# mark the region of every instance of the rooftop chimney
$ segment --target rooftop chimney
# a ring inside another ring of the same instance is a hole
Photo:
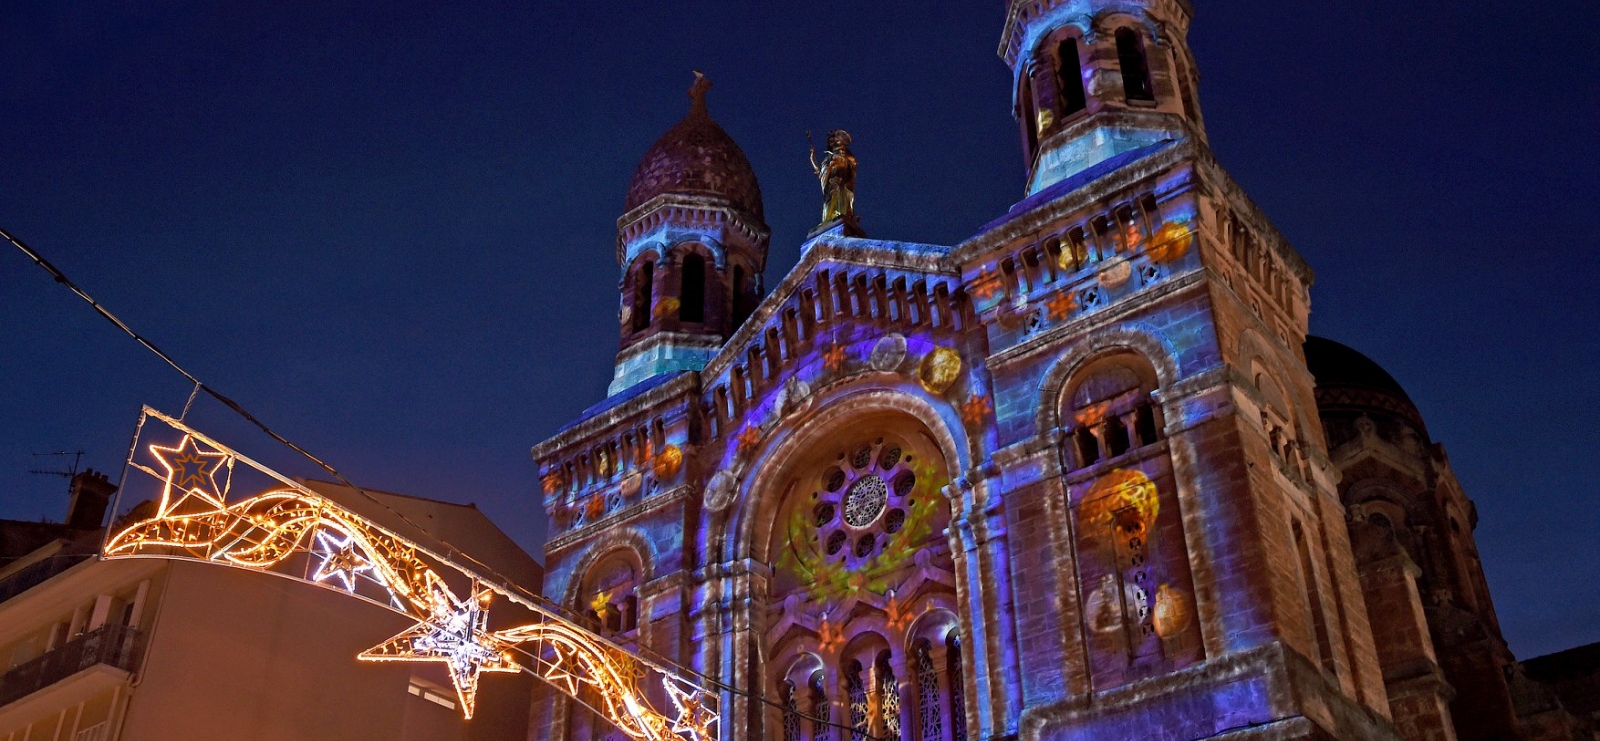
[[[66,524],[70,527],[78,529],[92,529],[101,527],[112,496],[117,491],[117,486],[109,481],[107,475],[89,468],[72,478],[70,486],[70,501]]]

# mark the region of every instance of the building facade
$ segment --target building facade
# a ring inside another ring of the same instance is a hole
[[[1555,700],[1537,713],[1497,626],[1471,536],[1472,507],[1393,379],[1368,394],[1350,351],[1307,339],[1312,271],[1207,149],[1185,1],[1014,0],[998,18],[1027,168],[1026,198],[960,245],[925,245],[847,235],[846,224],[820,230],[770,292],[757,283],[769,239],[758,183],[742,151],[709,115],[703,82],[692,91],[691,112],[648,151],[631,185],[618,227],[620,353],[609,397],[535,449],[549,522],[546,595],[632,645],[666,657],[724,683],[722,739],[1410,739],[1577,738],[1584,730]],[[535,739],[611,739],[606,723],[558,695],[540,695],[533,710]]]
[[[98,561],[105,530],[102,524],[115,485],[91,471],[74,479],[71,512],[64,523],[0,522],[0,741],[153,741],[177,738],[248,740],[517,741],[528,737],[527,701],[532,679],[508,676],[484,685],[473,721],[463,721],[449,677],[441,665],[361,663],[356,654],[415,624],[407,617],[334,591],[287,579],[210,564],[149,559]],[[398,512],[519,578],[536,585],[540,567],[473,507],[375,492],[385,509],[368,507],[374,520]],[[360,507],[363,501],[337,485],[305,482],[330,499]]]

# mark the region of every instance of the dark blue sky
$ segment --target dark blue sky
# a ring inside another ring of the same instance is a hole
[[[956,243],[1021,197],[1022,172],[1004,65],[996,58],[1001,2],[474,3],[465,11],[435,3],[91,4],[55,1],[8,4],[0,60],[0,226],[17,233],[201,377],[366,486],[477,504],[535,553],[543,533],[528,448],[603,396],[616,346],[615,224],[632,168],[650,144],[684,113],[691,68],[712,76],[711,112],[744,147],[760,176],[774,233],[769,285],[793,264],[818,202],[805,156],[804,130],[850,129],[862,164],[858,207],[874,237]],[[1313,330],[1361,349],[1389,369],[1416,400],[1483,516],[1476,534],[1512,648],[1525,657],[1600,638],[1600,378],[1596,193],[1600,193],[1600,74],[1592,56],[1600,6],[1587,0],[1527,4],[1484,0],[1275,4],[1194,0],[1203,105],[1216,153],[1315,268]],[[176,413],[190,387],[13,251],[0,260],[0,517],[59,517],[64,482],[26,474],[33,452],[84,448],[93,467],[118,470],[141,402]],[[311,472],[212,402],[199,404],[196,423],[291,474]]]

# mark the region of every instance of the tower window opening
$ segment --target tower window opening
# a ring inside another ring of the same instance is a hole
[[[1092,431],[1087,427],[1081,427],[1075,434],[1080,463],[1080,467],[1086,467],[1095,463],[1099,460],[1100,456],[1099,444]]]
[[[1140,446],[1154,444],[1158,439],[1158,433],[1152,404],[1145,403],[1136,408],[1135,419],[1136,435]]]
[[[1143,42],[1138,33],[1130,28],[1118,29],[1115,36],[1126,99],[1130,101],[1145,101],[1154,102],[1154,98],[1146,54]]]
[[[1061,93],[1062,115],[1067,116],[1083,110],[1087,107],[1086,94],[1083,82],[1082,67],[1077,38],[1068,38],[1060,43],[1058,50],[1059,69],[1058,74]]]
[[[1301,523],[1295,520],[1292,524],[1292,531],[1299,558],[1302,581],[1319,653],[1320,662],[1324,670],[1331,672],[1335,671],[1332,646],[1315,577],[1311,556]]]
[[[1106,442],[1111,457],[1116,457],[1125,453],[1132,447],[1128,430],[1120,418],[1113,417],[1106,422]]]
[[[1198,119],[1197,107],[1193,89],[1194,84],[1188,61],[1180,51],[1176,56],[1177,69],[1175,70],[1180,97],[1185,116],[1191,119]]]
[[[636,332],[646,329],[651,323],[651,316],[653,295],[654,262],[644,262],[635,278],[635,292],[633,305],[631,310],[632,324],[632,330]]]
[[[741,324],[747,315],[748,307],[745,272],[743,267],[736,265],[733,269],[732,291],[733,293],[732,300],[734,320],[735,324]]]
[[[681,273],[680,308],[679,319],[684,322],[698,323],[704,321],[704,311],[706,280],[706,268],[705,259],[697,254],[689,254],[683,258]]]
[[[1036,126],[1035,108],[1031,83],[1024,72],[1018,96],[1019,121],[1022,128],[1025,149],[1024,153],[1027,166],[1031,169],[1038,146],[1038,132]]]

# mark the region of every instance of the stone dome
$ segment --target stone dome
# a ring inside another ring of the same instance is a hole
[[[1367,415],[1377,417],[1397,418],[1411,424],[1417,432],[1426,437],[1426,428],[1420,412],[1399,383],[1377,363],[1358,351],[1335,341],[1309,335],[1304,345],[1306,363],[1316,382],[1315,395],[1319,411],[1323,418]]]
[[[689,94],[692,102],[689,114],[664,134],[643,157],[635,172],[627,194],[625,211],[630,212],[660,194],[710,196],[725,199],[734,207],[764,223],[764,212],[759,185],[749,161],[737,143],[710,117],[704,100],[710,82],[697,74],[697,80]]]

